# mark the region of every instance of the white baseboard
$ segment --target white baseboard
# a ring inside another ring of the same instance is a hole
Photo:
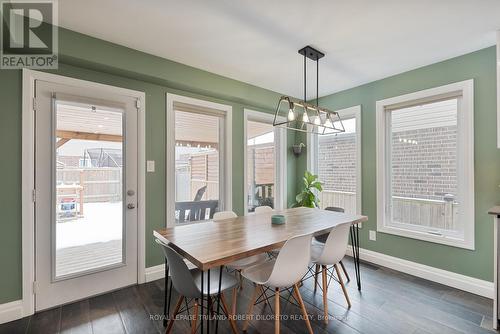
[[[23,305],[22,300],[15,300],[17,301],[7,302],[9,303],[0,304],[0,324],[1,324],[19,319],[23,317]]]
[[[487,281],[478,279],[448,271],[425,265],[394,257],[380,253],[360,248],[360,259],[372,263],[431,281],[472,293],[492,299],[494,296],[494,283]],[[347,254],[352,256],[352,249],[350,245]],[[362,272],[361,277],[362,280]]]
[[[146,268],[145,271],[145,283],[150,282],[156,280],[161,279],[165,277],[165,264],[155,266]]]

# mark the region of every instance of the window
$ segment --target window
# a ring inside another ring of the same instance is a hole
[[[167,213],[170,221],[180,224],[189,223],[211,219],[216,211],[231,210],[231,178],[230,147],[231,127],[226,125],[230,122],[230,107],[204,101],[168,94],[167,99],[168,112],[167,153],[169,163],[167,167]]]
[[[286,130],[279,128],[273,127],[273,115],[263,113],[249,110],[245,110],[245,134],[246,138],[245,145],[245,212],[253,212],[256,206],[269,206],[277,209],[286,207],[286,203],[285,199],[286,195],[285,187],[286,183]]]
[[[333,207],[340,207],[344,209],[346,213],[357,214],[361,213],[361,123],[360,116],[361,106],[356,106],[338,111],[342,120],[345,132],[341,133],[320,135],[309,134],[308,151],[308,169],[319,176],[319,180],[323,183],[323,190],[320,194],[320,208]]]
[[[472,249],[474,245],[474,203],[473,180],[473,82],[471,80],[377,102],[377,196],[378,216],[377,223],[379,231],[419,239]]]

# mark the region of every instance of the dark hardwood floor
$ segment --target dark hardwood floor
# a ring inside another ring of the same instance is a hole
[[[488,299],[381,267],[377,267],[369,264],[362,264],[362,293],[357,290],[354,279],[347,285],[353,308],[348,310],[339,285],[334,282],[329,287],[329,310],[332,320],[326,326],[320,318],[323,314],[321,289],[314,293],[312,279],[305,282],[300,290],[309,313],[312,317],[312,326],[315,333],[409,333],[420,334],[437,333],[441,334],[456,333],[492,333],[492,301]],[[111,334],[116,333],[164,333],[161,318],[163,303],[163,279],[153,282],[127,288],[39,313],[7,324],[0,325],[0,334],[31,333]],[[275,330],[273,321],[265,318],[273,312],[264,302],[254,307],[254,314],[259,315],[261,319],[254,318],[250,323],[249,333],[271,333]],[[306,327],[303,320],[292,320],[292,316],[301,314],[298,308],[283,301],[281,305],[282,314],[289,315],[281,323],[281,333],[306,333]],[[245,282],[244,289],[239,293],[237,314],[245,314],[253,288],[249,282]],[[175,323],[173,333],[188,333],[189,325],[187,321],[180,320]],[[230,333],[228,322],[222,320],[219,324],[219,333]],[[353,279],[354,273],[352,263],[347,257],[345,263]],[[242,322],[237,324],[241,331]],[[175,295],[172,300],[173,305],[176,300]],[[228,302],[231,297],[228,291]]]

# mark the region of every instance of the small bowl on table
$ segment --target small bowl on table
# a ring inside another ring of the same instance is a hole
[[[271,223],[274,225],[281,225],[285,223],[286,221],[285,217],[286,216],[277,214],[278,215],[272,215],[271,218]]]

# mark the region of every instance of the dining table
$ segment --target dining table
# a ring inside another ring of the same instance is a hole
[[[361,283],[359,257],[359,225],[369,219],[365,216],[324,210],[313,208],[297,207],[257,214],[250,214],[233,218],[216,221],[211,220],[190,224],[155,230],[153,232],[154,237],[172,248],[201,271],[207,272],[206,282],[201,281],[201,309],[204,309],[203,284],[210,288],[210,270],[219,270],[219,284],[221,280],[223,267],[227,264],[251,256],[272,251],[281,248],[287,240],[300,235],[311,234],[315,236],[327,233],[332,230],[335,226],[346,223],[351,224],[350,234],[357,286],[361,291]],[[164,325],[168,321],[172,284],[168,287],[169,267],[165,261],[165,276]],[[207,314],[206,327],[201,320],[201,333],[210,332],[209,321],[209,307],[205,307]],[[285,223],[279,225],[270,223],[272,215],[283,215]],[[220,303],[220,283],[217,306],[217,314],[219,313]],[[218,331],[218,316],[214,331]]]

